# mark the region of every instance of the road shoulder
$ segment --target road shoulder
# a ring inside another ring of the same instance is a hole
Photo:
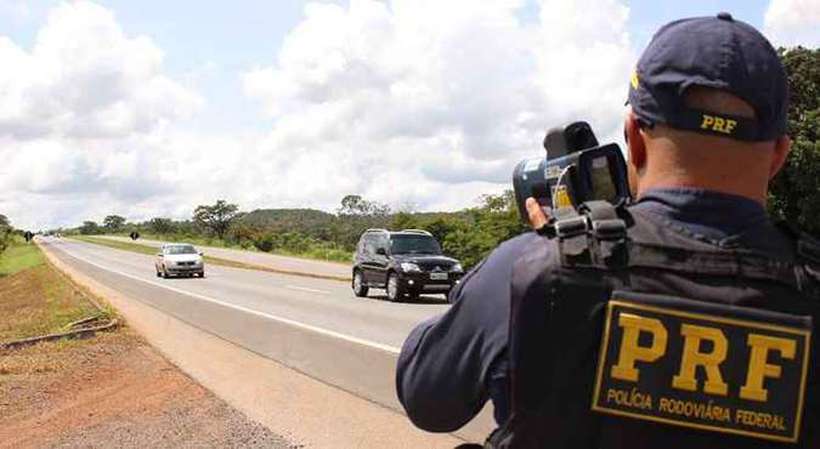
[[[318,381],[196,328],[109,288],[72,269],[51,254],[46,245],[44,249],[51,262],[76,282],[88,288],[96,295],[106,298],[132,326],[171,361],[197,381],[236,408],[275,433],[303,443],[308,447],[317,448],[451,448],[463,442],[450,435],[433,435],[413,428],[405,417],[393,411]]]
[[[0,278],[0,431],[0,448],[173,447],[230,447],[288,449],[297,447],[239,412],[195,382],[166,360],[128,327],[107,327],[105,332],[68,332],[70,336],[44,341],[38,337],[64,330],[108,314],[94,300],[43,260],[42,254],[34,245],[22,244],[3,255],[4,270]],[[8,343],[26,341],[25,346]]]

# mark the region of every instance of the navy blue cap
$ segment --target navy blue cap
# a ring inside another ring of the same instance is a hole
[[[655,35],[641,57],[631,80],[628,101],[637,117],[648,126],[661,122],[673,128],[689,130],[749,141],[762,141],[773,140],[786,133],[788,98],[787,78],[778,54],[765,37],[750,25],[733,19],[729,13],[721,13],[714,17],[689,18],[672,22],[662,27]],[[686,90],[694,85],[724,90],[746,101],[755,111],[755,119],[692,109],[685,106],[684,97]]]

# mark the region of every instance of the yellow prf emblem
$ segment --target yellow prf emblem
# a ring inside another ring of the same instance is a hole
[[[566,186],[561,185],[556,187],[553,197],[554,198],[553,203],[553,208],[570,207],[574,206],[567,190]]]
[[[725,134],[732,134],[737,126],[737,122],[738,121],[713,115],[703,114],[702,117],[701,129],[708,129]]]
[[[607,307],[592,406],[597,412],[663,424],[782,442],[798,442],[801,431],[801,421],[810,365],[812,318],[685,299],[627,292],[615,292]]]
[[[639,85],[639,78],[637,72],[638,71],[633,71],[632,76],[631,74],[630,82],[633,89],[637,89]]]

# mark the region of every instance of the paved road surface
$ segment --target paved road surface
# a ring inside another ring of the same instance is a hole
[[[350,279],[352,266],[348,263],[339,263],[282,256],[266,253],[197,245],[198,248],[210,256],[242,263],[260,266],[282,271],[318,275],[334,278]],[[165,242],[154,240],[139,239],[136,243],[144,245],[158,247]],[[98,236],[96,237],[127,242],[132,242],[131,238],[115,236]]]
[[[345,282],[215,266],[208,266],[206,278],[161,279],[156,277],[151,256],[70,240],[47,239],[43,242],[60,260],[105,285],[215,335],[323,381],[393,409],[401,410],[395,395],[395,360],[400,347],[409,331],[422,319],[444,312],[448,306],[437,297],[423,298],[417,303],[391,303],[379,298],[355,298]],[[478,441],[492,429],[491,412],[487,410],[461,434]]]

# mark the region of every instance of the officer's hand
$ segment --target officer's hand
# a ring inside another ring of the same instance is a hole
[[[534,198],[530,197],[526,201],[525,205],[528,213],[528,219],[533,230],[538,230],[544,227],[549,222],[549,216],[545,212],[540,205]]]

